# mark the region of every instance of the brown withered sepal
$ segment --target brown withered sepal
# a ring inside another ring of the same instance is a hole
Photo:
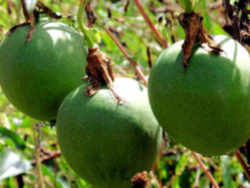
[[[222,51],[219,46],[212,44],[214,43],[212,38],[206,31],[203,25],[203,18],[200,14],[193,12],[187,13],[185,12],[180,15],[178,19],[185,32],[185,39],[184,43],[182,47],[184,55],[182,62],[182,63],[185,69],[189,66],[188,62],[192,54],[194,46],[197,43],[201,44],[206,43],[212,50],[211,52],[218,54]]]
[[[147,188],[149,182],[148,175],[146,171],[142,171],[144,172],[137,173],[131,180],[131,182],[132,188]]]
[[[102,86],[106,86],[110,89],[114,96],[117,101],[118,105],[123,103],[121,99],[118,95],[113,89],[114,73],[112,69],[111,62],[110,58],[109,58],[97,48],[90,48],[88,54],[87,58],[86,75],[83,79],[89,81],[90,85],[86,88],[85,93],[86,96],[93,96]]]

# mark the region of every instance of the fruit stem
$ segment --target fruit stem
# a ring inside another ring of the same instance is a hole
[[[142,71],[137,64],[128,54],[124,48],[116,38],[111,32],[108,27],[107,29],[105,26],[105,30],[106,32],[109,36],[115,43],[117,46],[121,51],[126,58],[130,63],[130,65],[134,68],[136,73],[139,78],[143,83],[146,87],[148,84],[147,80],[146,78]]]
[[[214,187],[215,188],[219,188],[219,186],[215,180],[212,175],[206,167],[202,161],[199,155],[196,153],[192,151],[192,154],[197,161],[204,172],[211,182]]]
[[[190,12],[194,11],[195,8],[199,2],[199,0],[181,0],[180,3],[182,7],[185,11],[186,13],[190,13]]]
[[[249,181],[250,179],[250,169],[245,162],[241,155],[240,151],[238,149],[235,153],[235,154],[241,165],[245,173],[247,178],[248,178]]]
[[[89,1],[90,0],[80,0],[80,4],[77,15],[77,22],[79,27],[83,34],[84,40],[86,41],[89,48],[93,48],[94,47],[94,43],[93,42],[89,36],[88,34],[88,30],[84,24],[83,23],[83,15],[86,15],[82,12],[84,12],[85,7]]]
[[[150,19],[143,7],[140,1],[141,0],[134,0],[136,4],[136,5],[146,22],[148,24],[152,31],[155,35],[160,44],[163,48],[167,48],[168,46],[167,42],[161,34],[156,28],[155,26]]]

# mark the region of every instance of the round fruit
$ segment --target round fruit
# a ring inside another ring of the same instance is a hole
[[[50,22],[41,22],[35,26],[31,41],[25,42],[29,26],[22,26],[12,33],[8,35],[0,47],[0,82],[3,91],[12,104],[20,110],[34,118],[41,120],[52,120],[56,118],[57,111],[64,97],[71,91],[82,83],[81,79],[84,75],[84,69],[86,58],[86,50],[81,36],[72,28],[62,23]]]
[[[149,89],[148,89],[151,107],[160,124],[164,127],[170,136],[185,146],[202,154],[207,155],[219,155],[227,153],[234,150],[242,145],[250,136],[250,58],[248,52],[237,42],[225,36],[215,36],[214,39],[216,43],[221,45],[222,52],[220,56],[210,53],[204,48],[200,47],[195,50],[189,61],[190,65],[185,72],[182,63],[183,54],[182,49],[183,42],[178,42],[166,50],[161,54],[152,70],[149,80]]]
[[[114,96],[110,90],[105,88],[101,89],[92,97],[87,97],[84,93],[86,86],[83,85],[72,92],[67,96],[59,109],[57,121],[57,133],[61,149],[66,159],[73,169],[88,182],[94,185],[95,188],[126,188],[130,187],[130,179],[138,172],[151,169],[160,148],[162,140],[162,130],[154,116],[150,108],[145,87],[133,80],[126,78],[117,78],[114,83],[114,89],[117,95],[119,95],[124,104],[118,104]]]
[[[121,0],[111,0],[112,3],[116,3],[120,1]]]

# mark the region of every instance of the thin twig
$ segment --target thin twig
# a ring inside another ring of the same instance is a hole
[[[151,50],[149,46],[147,46],[147,52],[146,50],[148,59],[148,65],[151,70],[152,66],[152,57]]]
[[[60,151],[57,151],[50,153],[50,155],[40,158],[40,163],[44,163],[51,160],[56,159],[56,158],[61,156],[61,152]],[[32,166],[36,166],[37,161],[36,160],[32,162]]]
[[[29,14],[26,7],[24,0],[20,0],[22,7],[23,12],[26,22],[29,20]]]
[[[12,14],[13,2],[9,0],[7,0],[7,12],[10,16]]]
[[[197,168],[195,180],[193,188],[194,187],[195,188],[199,188],[200,187],[199,183],[200,177],[200,166],[197,167]]]
[[[235,153],[235,154],[241,165],[248,179],[250,180],[250,169],[245,162],[241,155],[240,151],[238,149]]]
[[[161,34],[156,28],[155,26],[150,19],[143,7],[140,1],[141,0],[134,0],[136,4],[137,7],[144,18],[147,24],[148,24],[152,31],[155,35],[157,39],[163,48],[167,48],[168,46],[167,42]]]
[[[206,167],[200,158],[200,156],[196,153],[192,151],[192,154],[197,161],[204,172],[211,182],[214,187],[215,188],[219,188],[219,186],[215,180],[212,175]]]
[[[128,54],[124,48],[116,38],[111,32],[109,29],[110,28],[105,28],[105,30],[106,32],[115,43],[124,55],[128,61],[129,61],[131,65],[135,70],[135,71],[139,78],[143,83],[146,87],[148,85],[147,80],[145,76],[137,64]]]
[[[128,8],[130,4],[130,0],[127,0],[124,6],[124,12],[126,13],[128,10]]]
[[[48,15],[52,18],[57,19],[61,19],[62,17],[63,16],[56,14],[58,13],[53,12],[53,10],[47,7],[43,2],[39,1],[37,3],[37,7],[38,7],[44,11],[42,12]]]

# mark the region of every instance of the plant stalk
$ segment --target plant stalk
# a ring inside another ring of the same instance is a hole
[[[241,155],[240,151],[238,149],[235,153],[235,154],[241,165],[245,173],[247,178],[248,178],[249,181],[250,179],[250,169],[245,162]]]
[[[116,38],[110,31],[108,28],[105,28],[106,33],[109,35],[109,36],[115,43],[121,51],[126,58],[130,63],[130,65],[134,68],[136,73],[141,81],[142,81],[145,86],[147,86],[148,85],[147,80],[145,76],[142,71],[137,64],[128,54],[124,48]]]
[[[192,151],[192,154],[197,161],[204,172],[211,182],[214,187],[215,188],[219,188],[219,186],[215,180],[212,175],[206,167],[202,161],[199,155],[196,153]]]
[[[88,46],[88,48],[93,48],[94,46],[94,44],[90,37],[89,37],[87,28],[86,27],[83,23],[84,22],[83,18],[86,16],[83,17],[83,15],[85,15],[84,11],[86,6],[89,1],[90,0],[80,0],[80,4],[77,14],[77,22],[80,29],[83,34],[83,37]]]
[[[143,7],[140,1],[141,0],[134,0],[136,4],[136,5],[146,22],[148,24],[152,31],[155,35],[158,41],[163,48],[167,48],[168,47],[168,43],[167,42],[161,34],[156,28],[155,26],[150,19]]]
[[[23,14],[25,18],[26,22],[28,22],[29,18],[29,14],[26,7],[24,0],[20,0],[22,6]]]

